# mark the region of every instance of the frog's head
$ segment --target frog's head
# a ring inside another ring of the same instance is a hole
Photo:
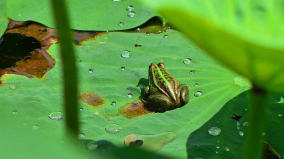
[[[149,67],[149,71],[152,72],[157,70],[157,68],[162,69],[166,68],[165,67],[164,63],[161,62],[157,64],[155,63],[151,63]]]

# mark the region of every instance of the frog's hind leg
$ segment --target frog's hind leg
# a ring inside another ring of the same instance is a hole
[[[158,94],[160,95],[151,95],[146,99],[147,103],[145,105],[146,108],[151,111],[156,112],[164,112],[168,110],[174,109],[173,107],[172,109],[173,102],[166,96],[162,94]]]
[[[178,88],[178,98],[180,101],[180,106],[182,106],[188,103],[189,99],[189,92],[188,87],[184,84],[180,84]]]

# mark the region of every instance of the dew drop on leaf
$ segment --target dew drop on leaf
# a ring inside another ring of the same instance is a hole
[[[49,114],[48,117],[53,120],[61,120],[63,115],[62,114],[61,112],[53,112]]]
[[[134,6],[132,5],[130,5],[125,9],[130,12],[134,10]]]
[[[12,90],[16,89],[16,86],[14,85],[9,85],[9,89],[13,89]]]
[[[107,125],[105,128],[105,131],[110,134],[115,134],[119,133],[119,132],[121,128],[119,125],[115,124],[109,124],[111,125]]]
[[[208,131],[209,134],[213,136],[217,136],[221,134],[221,129],[217,127],[211,127]]]
[[[119,22],[118,26],[122,27],[124,24],[123,22]]]
[[[199,85],[200,84],[196,83],[195,82],[194,87],[198,87]]]
[[[111,105],[114,106],[116,106],[116,101],[112,101]]]
[[[131,54],[131,52],[127,50],[124,50],[122,54],[121,55],[122,58],[130,58]]]
[[[203,95],[204,94],[200,91],[198,91],[194,93],[195,98],[196,97],[199,97]]]
[[[121,71],[124,71],[125,69],[125,67],[121,67]]]
[[[245,122],[241,125],[244,126],[248,126],[250,124],[247,122]]]
[[[188,58],[184,59],[183,63],[187,65],[191,64],[192,63],[192,59],[191,58]]]
[[[135,16],[136,12],[134,11],[130,11],[127,15],[129,16],[127,17],[133,18]]]
[[[93,69],[89,69],[88,71],[90,74],[93,73]]]
[[[128,93],[127,97],[130,98],[134,97],[133,96],[133,94],[132,93]]]
[[[284,103],[284,98],[282,97],[280,97],[280,100],[276,103]]]
[[[80,139],[84,139],[85,138],[85,134],[81,132],[80,134],[79,132],[78,138]]]
[[[166,35],[162,36],[166,39],[168,38],[168,35]]]
[[[228,152],[229,150],[230,152],[230,148],[226,147],[223,149]]]
[[[120,2],[122,0],[111,0],[114,2]]]
[[[194,70],[190,70],[189,73],[191,75],[192,75],[196,72]]]
[[[239,131],[239,135],[242,136],[244,136],[244,132],[243,131]]]
[[[98,148],[98,144],[94,141],[92,141],[87,144],[87,148],[92,151],[97,149]]]
[[[17,110],[13,110],[12,113],[12,115],[17,115],[18,111]]]

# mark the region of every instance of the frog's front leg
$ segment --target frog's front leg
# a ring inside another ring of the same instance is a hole
[[[182,106],[188,103],[189,99],[189,92],[188,87],[184,84],[180,84],[178,88],[178,97],[180,100],[180,106]]]
[[[174,109],[173,107],[174,107],[173,103],[166,95],[162,94],[157,94],[155,95],[156,94],[148,96],[146,105],[145,105],[147,109],[151,110],[149,111],[159,112],[163,112],[167,110]]]

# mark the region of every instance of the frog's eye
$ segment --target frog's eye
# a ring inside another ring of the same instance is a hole
[[[160,62],[162,63],[158,63],[158,67],[162,68],[166,67],[164,65],[164,63]]]

